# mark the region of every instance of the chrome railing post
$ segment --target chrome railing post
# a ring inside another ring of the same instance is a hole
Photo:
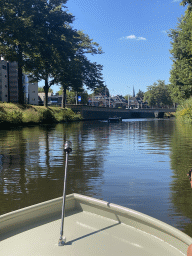
[[[60,246],[64,246],[65,242],[66,242],[66,238],[64,237],[63,236],[64,225],[65,209],[66,190],[67,171],[68,160],[68,156],[71,151],[72,153],[72,143],[69,141],[68,140],[65,144],[64,151],[66,154],[65,172],[64,179],[63,196],[62,212],[61,219],[61,223],[60,236],[58,244]]]

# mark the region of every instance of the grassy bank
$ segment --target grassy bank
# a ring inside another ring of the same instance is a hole
[[[189,99],[184,101],[178,106],[176,113],[176,118],[181,121],[187,123],[192,123],[192,98]]]
[[[50,107],[46,108],[43,106],[22,105],[18,104],[8,103],[0,103],[0,126],[7,125],[35,124],[46,123],[55,123],[73,121],[77,120],[81,120],[81,118],[80,114],[76,114],[70,109],[65,108],[65,109],[58,107]]]

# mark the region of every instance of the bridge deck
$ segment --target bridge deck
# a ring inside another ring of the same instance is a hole
[[[74,112],[80,112],[84,120],[106,120],[111,117],[118,116],[116,117],[121,117],[122,119],[135,118],[154,118],[154,117],[158,118],[162,118],[166,112],[174,112],[177,110],[173,108],[169,109],[165,108],[151,109],[150,108],[144,109],[128,109],[114,108],[98,107],[83,105],[68,105],[67,107],[71,108]]]

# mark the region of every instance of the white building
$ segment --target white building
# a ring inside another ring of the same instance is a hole
[[[31,80],[29,77],[28,82],[28,104],[34,105],[38,105],[38,84],[37,82],[33,83],[29,81]]]
[[[10,102],[17,103],[18,101],[18,66],[16,62],[9,62],[5,61],[1,56],[0,65],[0,101],[5,102]],[[26,75],[23,75],[23,83],[24,91],[25,103],[26,103],[34,105],[38,105],[38,83],[30,83],[30,81]]]

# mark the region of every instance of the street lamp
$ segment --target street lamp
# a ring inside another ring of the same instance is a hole
[[[128,94],[128,110],[129,108],[129,92]],[[126,87],[130,89],[130,87],[128,86]]]
[[[105,108],[106,106],[106,83],[105,85]]]

